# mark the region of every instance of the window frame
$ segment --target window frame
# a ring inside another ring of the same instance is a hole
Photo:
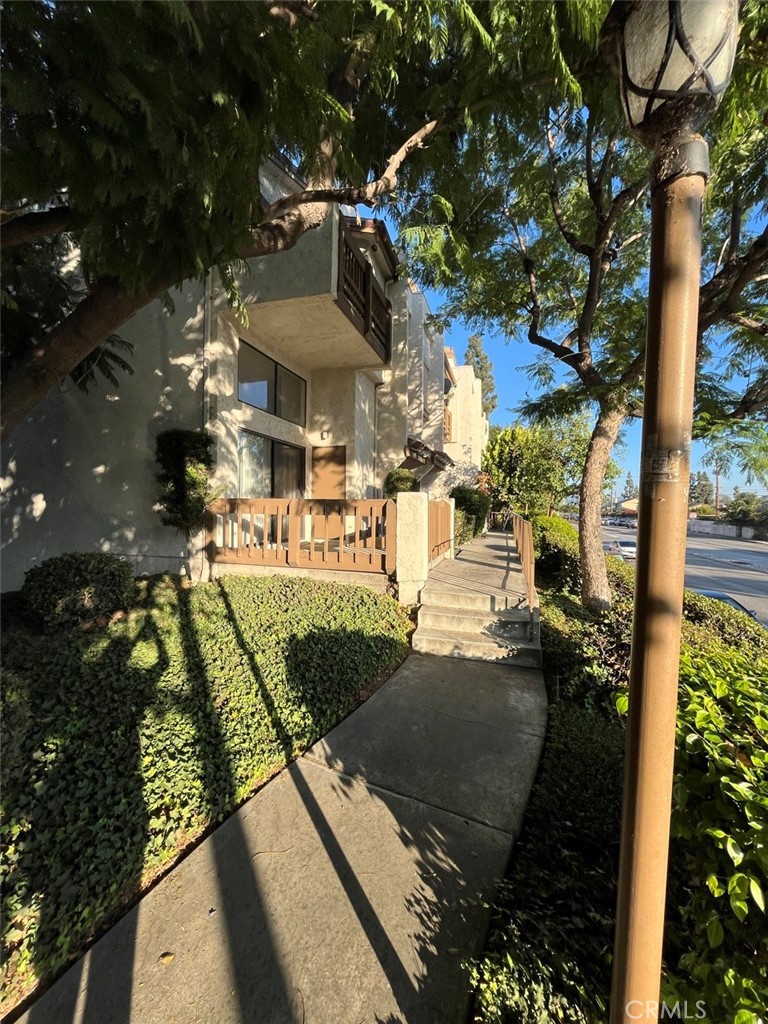
[[[298,451],[302,454],[301,465],[302,469],[299,489],[303,498],[306,494],[307,469],[306,465],[307,453],[306,447],[258,431],[243,427],[238,427],[238,499],[243,498],[240,493],[241,487],[241,468],[240,463],[241,441],[243,434],[261,438],[271,443],[269,472],[270,488],[270,499],[251,499],[255,500],[271,500],[275,498],[275,445],[278,444]]]
[[[306,428],[307,420],[308,386],[305,378],[258,348],[246,339],[238,338],[238,402],[300,427]],[[240,355],[242,346],[246,346],[262,358],[271,362],[273,366],[271,385],[274,398],[274,410],[254,405],[246,400],[241,396],[240,389],[242,382],[240,376]],[[303,400],[300,420],[295,420],[280,413],[280,394],[279,387],[280,369],[300,381],[303,386]]]

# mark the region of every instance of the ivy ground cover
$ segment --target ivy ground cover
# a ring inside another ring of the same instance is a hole
[[[363,589],[298,579],[233,577],[187,589],[174,578],[158,577],[142,583],[127,614],[103,627],[45,630],[19,610],[5,609],[2,643],[3,702],[2,733],[3,946],[5,1005],[7,1010],[63,968],[195,840],[239,805],[257,786],[330,729],[352,709],[375,678],[398,663],[406,652],[409,621],[396,602]]]

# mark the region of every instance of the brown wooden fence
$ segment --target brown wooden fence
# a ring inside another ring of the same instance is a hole
[[[430,562],[449,551],[452,531],[450,502],[446,501],[433,500],[428,502],[428,535],[429,557]]]
[[[529,609],[532,617],[538,602],[535,586],[535,557],[531,523],[519,515],[511,513],[509,525],[512,530],[514,539],[521,562],[522,569],[526,584],[527,600]]]
[[[208,561],[248,565],[281,565],[285,566],[392,574],[395,570],[396,548],[396,504],[392,501],[350,501],[278,499],[219,499],[209,506],[206,544]]]

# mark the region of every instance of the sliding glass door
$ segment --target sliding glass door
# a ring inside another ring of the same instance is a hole
[[[239,497],[244,498],[301,498],[304,493],[305,467],[305,449],[247,431],[241,431],[239,441]]]

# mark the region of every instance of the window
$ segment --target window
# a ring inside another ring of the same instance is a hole
[[[248,431],[241,431],[239,437],[239,497],[244,498],[298,498],[303,496],[305,476],[305,449]]]
[[[238,373],[238,397],[240,401],[271,413],[275,413],[275,362],[254,348],[241,341],[239,348]]]
[[[430,418],[429,383],[429,369],[428,365],[425,361],[423,364],[422,381],[423,422],[426,426]]]
[[[241,339],[239,347],[238,370],[238,397],[240,401],[302,426],[306,425],[306,381]]]

